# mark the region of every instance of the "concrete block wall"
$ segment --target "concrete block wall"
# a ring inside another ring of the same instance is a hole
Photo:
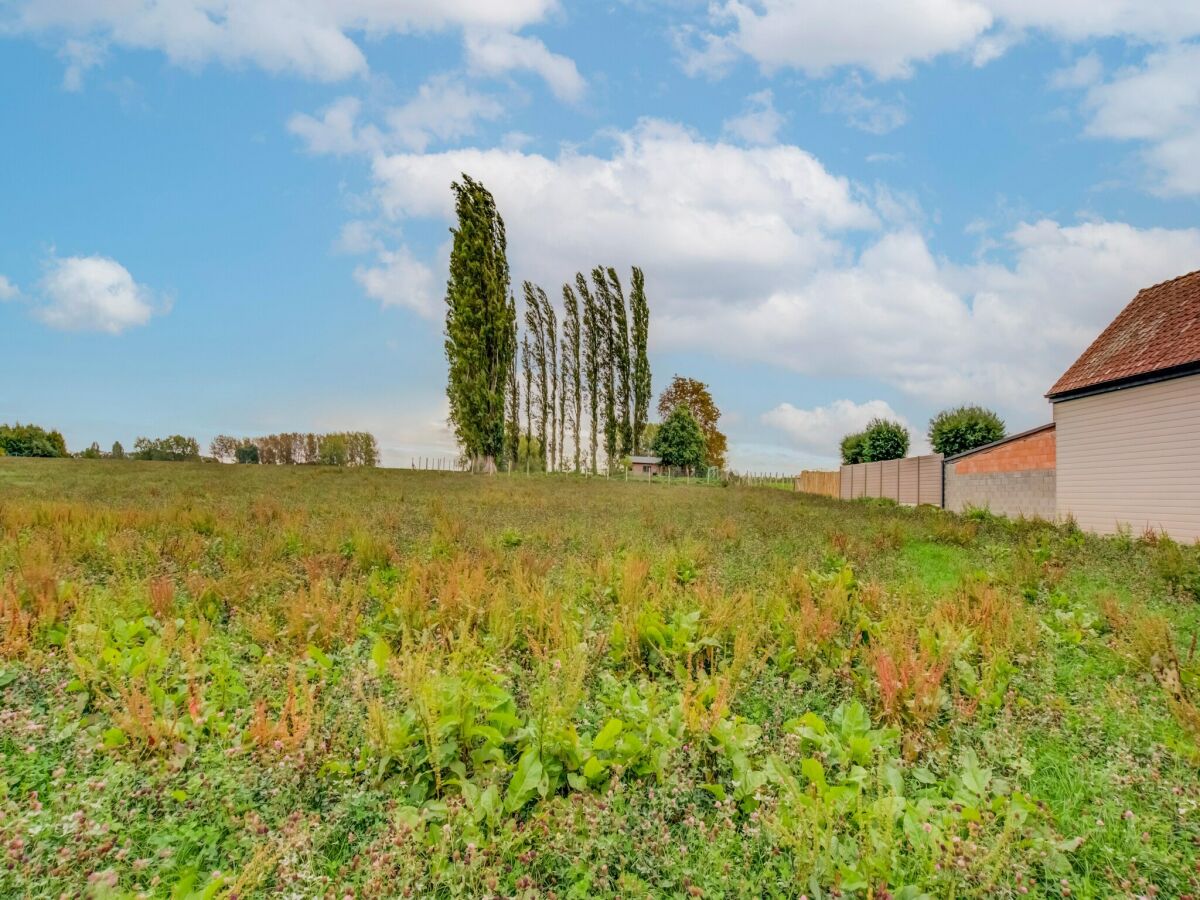
[[[963,464],[950,463],[945,466],[944,480],[945,508],[955,512],[964,512],[968,507],[986,508],[996,515],[1036,517],[1054,521],[1056,514],[1056,473],[1054,469],[1038,469],[977,473],[962,473],[956,470]]]

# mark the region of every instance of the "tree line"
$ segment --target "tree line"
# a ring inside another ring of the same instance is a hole
[[[644,439],[648,418],[652,381],[648,354],[649,310],[642,269],[631,268],[628,297],[616,268],[600,265],[562,285],[562,327],[556,307],[542,287],[529,281],[522,282],[523,314],[518,322],[516,297],[512,294],[505,228],[491,192],[466,174],[451,185],[456,211],[446,299],[445,349],[448,365],[447,393],[452,424],[458,443],[477,471],[492,473],[501,465],[532,464],[548,471],[599,471],[602,463],[612,469],[620,458],[647,449]]]
[[[379,461],[379,450],[376,438],[368,432],[338,432],[334,433],[282,433],[250,438],[219,435],[210,443],[210,452],[213,458],[223,462],[235,462],[240,464],[357,466],[376,467]]]

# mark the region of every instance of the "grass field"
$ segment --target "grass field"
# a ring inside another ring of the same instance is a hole
[[[1068,528],[805,497],[775,490],[387,471],[0,459],[0,897],[234,896],[815,897],[1200,896],[1200,728],[1198,551],[1138,535],[1099,540]]]

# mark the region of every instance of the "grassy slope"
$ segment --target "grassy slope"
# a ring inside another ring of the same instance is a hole
[[[1187,588],[1196,552],[1138,541],[1100,540],[1041,525],[966,521],[934,511],[829,501],[772,491],[560,479],[112,462],[0,460],[0,837],[8,855],[0,896],[294,892],[299,895],[696,895],[920,895],[1181,896],[1197,890],[1200,783],[1193,707],[1167,702],[1162,663],[1174,641],[1184,693],[1195,697],[1197,670],[1188,650],[1200,620]],[[807,712],[830,726],[857,700],[876,726],[858,757],[795,724]],[[615,718],[628,734],[644,712],[643,750],[598,737]],[[513,787],[532,746],[543,770],[524,795]],[[884,697],[888,661],[899,667],[897,698]],[[501,723],[468,734],[460,720]],[[1031,794],[1029,813],[1013,813],[1019,794]],[[837,586],[844,565],[853,571],[855,587]],[[584,777],[589,755],[604,769]]]

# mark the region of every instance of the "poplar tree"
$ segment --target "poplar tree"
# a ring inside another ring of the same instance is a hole
[[[615,269],[610,266],[607,270],[612,306],[611,326],[613,334],[614,360],[616,389],[617,421],[619,453],[622,457],[634,451],[634,435],[631,419],[631,358],[627,309],[622,287]]]
[[[592,279],[597,291],[597,328],[601,335],[602,345],[600,377],[604,420],[603,424],[606,458],[606,466],[611,470],[616,457],[618,437],[616,411],[616,368],[614,361],[616,354],[616,341],[613,326],[613,300],[604,269],[598,266],[592,270]]]
[[[643,432],[647,423],[650,399],[652,395],[651,374],[647,348],[649,324],[649,311],[644,286],[644,276],[642,270],[635,266],[632,270],[630,305],[632,320],[632,338],[634,357],[632,370],[633,408],[633,443],[635,451],[643,449]]]
[[[446,297],[445,351],[448,364],[447,394],[450,408],[449,418],[464,453],[471,458],[475,469],[492,475],[504,447],[505,397],[515,352],[513,324],[515,309],[509,301],[510,274],[506,254],[505,226],[489,190],[465,174],[450,186],[455,196],[457,227],[452,229],[453,238]]]
[[[537,400],[539,453],[543,470],[547,469],[547,429],[549,412],[548,395],[548,363],[546,341],[546,327],[544,319],[543,308],[538,295],[539,288],[525,280],[523,287],[526,308],[525,313],[527,331],[532,343],[533,357],[531,361]]]
[[[533,372],[530,346],[528,340],[528,330],[522,339],[522,363],[525,389],[524,393],[526,425],[525,440],[525,451],[527,459],[532,453],[532,420]]]
[[[506,442],[505,455],[510,464],[514,466],[519,462],[520,434],[520,396],[518,366],[515,353],[518,342],[518,332],[515,299],[510,293],[509,302],[512,312],[512,323],[511,328],[514,351],[514,359],[509,371],[508,421],[506,428]]]
[[[536,291],[542,307],[542,319],[545,330],[545,336],[548,386],[545,393],[549,404],[549,443],[548,452],[549,464],[548,471],[557,471],[559,460],[558,442],[557,438],[559,413],[558,406],[558,334],[556,313],[544,290],[537,286]]]
[[[597,473],[599,407],[603,390],[601,382],[602,362],[605,352],[605,340],[603,330],[603,318],[598,300],[591,294],[586,277],[581,273],[576,274],[576,283],[583,305],[583,340],[584,371],[590,416],[590,467],[593,474]]]
[[[581,339],[578,297],[569,284],[563,284],[563,300],[564,314],[562,356],[563,362],[564,388],[563,397],[569,395],[571,403],[570,416],[574,449],[574,471],[579,472],[581,467],[581,439],[580,430],[582,411]]]

